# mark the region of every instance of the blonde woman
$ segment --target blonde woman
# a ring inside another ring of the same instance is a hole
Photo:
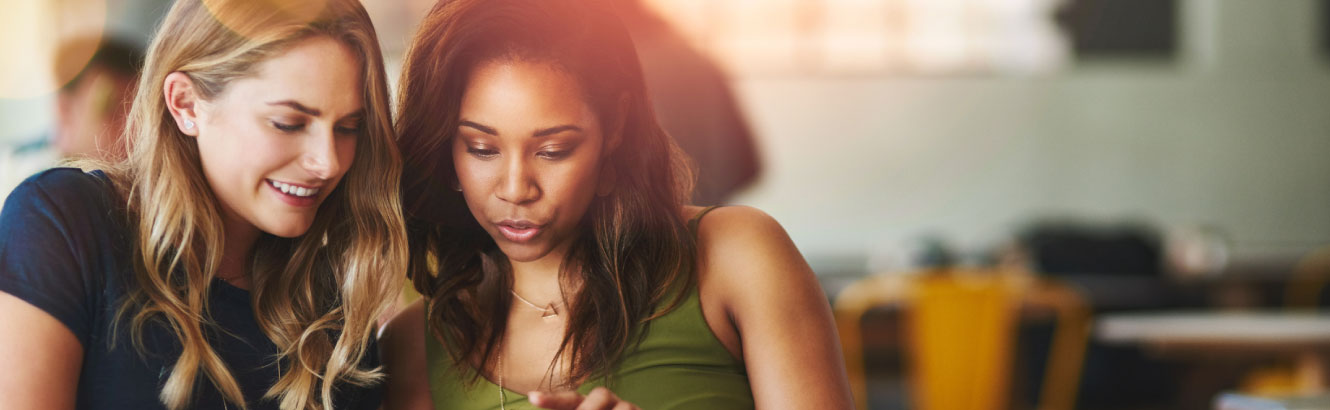
[[[172,6],[149,50],[128,121],[130,159],[88,173],[68,168],[44,172],[25,181],[9,199],[0,218],[0,407],[4,409],[277,409],[377,408],[381,394],[373,328],[405,265],[405,235],[397,191],[400,163],[393,139],[381,53],[368,15],[356,0],[301,1],[181,0]]]

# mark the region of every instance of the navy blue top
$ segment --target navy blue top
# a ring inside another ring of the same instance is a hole
[[[0,289],[45,311],[68,327],[83,345],[84,354],[77,394],[77,409],[164,409],[157,396],[181,350],[179,340],[161,323],[145,326],[142,352],[129,339],[130,319],[124,318],[113,335],[112,321],[132,282],[132,242],[123,200],[119,200],[105,175],[98,170],[88,174],[72,168],[57,168],[30,177],[11,193],[0,215]],[[276,382],[280,372],[273,359],[279,350],[262,332],[256,321],[249,292],[219,280],[211,284],[209,298],[211,317],[217,326],[204,326],[209,341],[239,383],[250,409],[277,409],[276,400],[262,400],[263,394]],[[382,387],[363,388],[342,385],[335,395],[333,409],[375,409],[381,403]],[[225,407],[221,395],[200,371],[191,408],[220,409]],[[361,365],[365,369],[380,365],[376,346],[371,346]]]

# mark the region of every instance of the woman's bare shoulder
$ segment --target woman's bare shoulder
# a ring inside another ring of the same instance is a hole
[[[425,346],[425,334],[423,301],[417,300],[397,314],[385,324],[380,335],[380,346],[387,376],[384,406],[385,410],[414,409],[425,409],[432,408],[429,395]]]
[[[709,253],[719,251],[734,256],[760,255],[771,252],[780,252],[797,251],[785,230],[775,218],[759,209],[747,206],[726,206],[713,209],[701,218],[697,228],[697,234],[699,251]],[[695,209],[685,209],[686,214],[694,216],[704,208],[690,207]]]

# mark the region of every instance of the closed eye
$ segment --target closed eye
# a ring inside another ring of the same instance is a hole
[[[466,148],[468,153],[479,158],[486,159],[492,158],[498,156],[498,151],[493,149],[470,147]]]
[[[364,113],[357,113],[343,118],[338,122],[334,129],[336,133],[349,136],[355,136],[360,135],[364,132],[365,124]]]
[[[563,159],[571,155],[571,150],[562,150],[560,151],[544,151],[538,152],[537,156],[550,160],[558,160]]]
[[[348,127],[342,126],[336,127],[336,132],[343,135],[350,136],[357,136],[361,134],[362,130],[362,126],[358,125],[353,127]]]
[[[304,128],[305,124],[301,123],[293,124],[289,124],[276,121],[271,121],[271,125],[275,128],[281,131],[289,133],[298,131]]]

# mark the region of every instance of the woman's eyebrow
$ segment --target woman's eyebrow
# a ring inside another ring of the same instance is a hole
[[[541,137],[556,134],[567,131],[582,131],[581,128],[574,125],[562,125],[543,129],[537,131],[533,133],[532,137]]]
[[[296,110],[311,116],[315,116],[316,117],[321,115],[321,111],[316,108],[311,108],[293,100],[281,100],[283,101],[268,102],[267,104],[271,106],[285,106]]]
[[[531,137],[542,137],[568,131],[584,131],[576,125],[566,124],[568,125],[562,125],[540,129],[533,133]],[[493,136],[498,136],[498,132],[494,128],[476,123],[468,120],[463,120],[458,124],[461,126],[469,127]]]
[[[497,131],[493,128],[486,126],[467,120],[462,120],[459,124],[459,126],[464,126],[472,128],[493,136],[498,136]]]

